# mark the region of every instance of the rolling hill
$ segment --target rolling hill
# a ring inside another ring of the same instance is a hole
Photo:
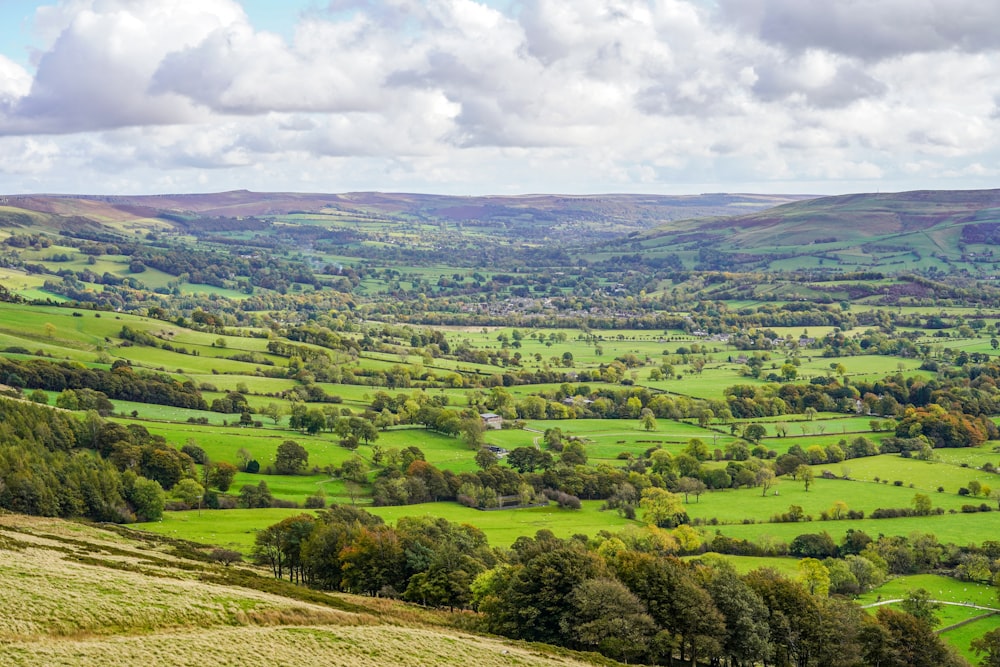
[[[618,240],[592,250],[612,252],[625,248],[652,255],[676,253],[697,269],[779,269],[839,267],[846,272],[871,267],[891,271],[934,268],[946,272],[956,267],[978,272],[994,269],[992,246],[1000,235],[1000,190],[971,191],[922,191],[834,196],[787,203],[769,209],[726,218],[684,220],[665,223],[645,233]]]
[[[308,216],[307,222],[325,224],[369,224],[376,222],[391,225],[413,223],[464,225],[495,230],[499,236],[552,235],[558,238],[560,231],[573,230],[573,240],[607,239],[621,234],[648,229],[668,221],[696,217],[737,215],[800,199],[796,196],[712,194],[677,196],[610,194],[579,196],[545,195],[460,197],[439,195],[366,192],[341,194],[257,193],[244,190],[212,194],[137,196],[13,195],[0,198],[0,227],[48,226],[60,230],[82,225],[105,225],[122,231],[124,225],[197,231],[199,220],[218,218],[257,218],[282,219],[288,216]]]

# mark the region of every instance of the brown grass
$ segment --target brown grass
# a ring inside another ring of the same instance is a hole
[[[194,632],[167,632],[141,637],[90,638],[40,643],[13,642],[4,646],[4,665],[72,665],[80,667],[110,665],[149,664],[200,667],[207,665],[229,665],[245,667],[307,667],[314,665],[328,667],[346,667],[390,665],[394,667],[418,667],[460,664],[479,667],[508,667],[516,665],[546,667],[559,665],[566,667],[591,664],[568,656],[542,653],[533,648],[471,635],[449,635],[428,630],[394,627],[324,627],[303,626],[264,628],[216,628]]]
[[[470,614],[449,614],[392,601],[350,596],[331,596],[256,577],[250,567],[229,569],[199,560],[196,548],[182,544],[188,559],[175,556],[179,545],[147,535],[134,540],[125,532],[58,520],[0,514],[0,665],[104,665],[113,664],[287,666],[344,667],[362,665],[399,667],[461,664],[488,667],[518,665],[563,665],[610,664],[607,660],[542,646],[533,646],[473,635],[456,628],[469,624]]]

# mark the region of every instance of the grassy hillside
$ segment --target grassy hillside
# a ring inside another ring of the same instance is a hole
[[[546,647],[521,645],[456,630],[455,618],[387,601],[317,593],[278,582],[243,565],[224,566],[210,561],[207,552],[185,543],[55,520],[0,514],[0,637],[5,665],[47,665],[168,664],[177,665],[441,665],[459,662],[484,666],[521,664],[565,666],[614,663]]]
[[[784,270],[821,268],[847,271],[877,267],[891,272],[932,268],[945,271],[958,265],[972,270],[992,268],[991,244],[1000,219],[1000,190],[914,192],[844,195],[793,202],[736,217],[669,222],[639,237],[614,241],[606,250],[611,252],[624,247],[651,255],[677,253],[694,266],[732,270],[742,265]]]

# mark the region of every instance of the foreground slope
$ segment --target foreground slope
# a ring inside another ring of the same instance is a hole
[[[444,626],[447,617],[385,601],[319,594],[256,575],[249,567],[220,565],[189,544],[50,519],[0,514],[0,647],[5,665],[104,665],[108,664],[233,665],[445,665],[460,662],[479,665],[593,665],[584,657],[477,636]]]

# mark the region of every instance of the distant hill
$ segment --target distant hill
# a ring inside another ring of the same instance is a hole
[[[873,267],[890,271],[931,267],[944,271],[964,268],[974,271],[993,270],[993,245],[1000,241],[1000,190],[974,190],[970,191],[922,191],[834,196],[787,203],[765,210],[727,218],[709,218],[667,222],[646,233],[610,243],[602,249],[615,252],[623,247],[649,254],[678,253],[696,268],[737,270],[741,268],[811,268],[839,266],[847,271]]]
[[[699,217],[720,217],[738,215],[802,199],[798,196],[739,194],[708,194],[679,196],[619,194],[585,195],[457,196],[367,192],[336,194],[306,193],[258,193],[242,190],[211,194],[136,196],[64,195],[10,195],[0,198],[0,226],[46,225],[59,230],[81,225],[96,224],[121,229],[131,226],[197,226],[200,219],[219,218],[284,218],[288,216],[324,216],[321,222],[458,224],[486,228],[508,234],[513,238],[564,235],[571,231],[573,241],[605,239],[636,231],[643,231],[669,221]]]
[[[398,247],[402,263],[413,261],[413,251],[424,252],[423,260],[436,261],[506,248],[508,260],[527,249],[570,254],[579,260],[598,261],[628,254],[670,266],[704,270],[876,270],[888,273],[917,270],[982,275],[996,271],[994,247],[1000,240],[1000,190],[944,191],[862,194],[814,198],[787,195],[707,194],[680,196],[616,194],[583,195],[457,196],[403,193],[259,193],[241,190],[221,193],[138,196],[65,195],[10,195],[0,198],[0,228],[56,232],[98,238],[107,234],[133,239],[148,232],[179,233],[207,241],[237,243],[255,238],[258,245],[282,235],[291,247],[310,247],[302,238],[324,238],[332,244],[354,245],[343,253],[364,259],[389,247]],[[483,266],[502,260],[483,256]]]

